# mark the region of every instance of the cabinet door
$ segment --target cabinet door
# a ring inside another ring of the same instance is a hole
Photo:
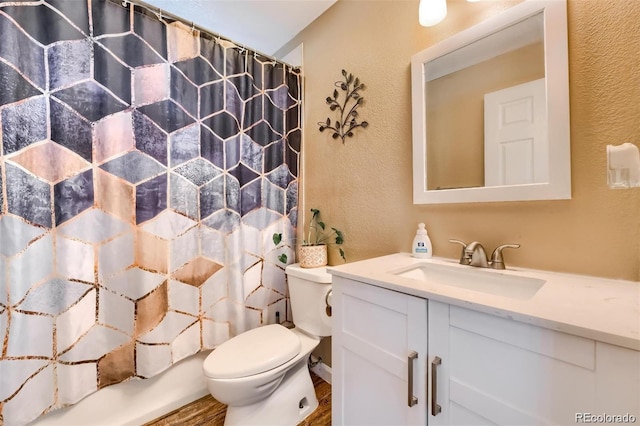
[[[332,423],[336,425],[426,425],[426,402],[427,300],[334,276],[333,286],[332,389]],[[412,390],[408,384],[412,380]]]
[[[621,416],[621,418],[613,417],[608,421],[618,423],[629,422],[628,418],[640,419],[640,352],[596,341],[596,410],[593,414],[597,415],[605,413],[611,416]]]
[[[575,424],[577,412],[595,413],[595,375],[595,342],[590,340],[487,314],[429,301],[429,343],[430,359],[439,355],[443,362],[437,367],[436,402],[442,406],[441,414],[430,413],[429,420],[430,425],[451,424],[493,424],[512,425]]]

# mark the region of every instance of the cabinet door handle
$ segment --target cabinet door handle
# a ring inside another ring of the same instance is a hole
[[[414,360],[419,357],[417,351],[411,351],[408,356],[408,407],[412,407],[418,403],[417,397],[413,395],[413,375]]]
[[[441,406],[437,402],[437,366],[441,364],[441,357],[435,356],[431,364],[431,387],[432,391],[431,396],[431,410],[432,416],[435,416],[441,412]]]

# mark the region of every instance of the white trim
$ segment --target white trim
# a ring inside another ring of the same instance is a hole
[[[322,362],[318,362],[315,366],[310,369],[310,370],[325,381],[330,384],[332,383],[332,372],[331,367]]]
[[[305,109],[306,107],[306,78],[304,72],[304,45],[302,42],[299,47],[301,52],[300,56],[301,68],[301,89],[302,93],[301,100],[300,117],[301,139],[301,145],[298,160],[298,193],[297,216],[296,232],[293,248],[294,255],[292,261],[298,261],[296,248],[300,240],[300,242],[305,238],[301,238],[298,242],[298,236],[303,228],[306,217],[306,200],[305,196],[307,187],[306,180],[306,169],[305,164],[306,156],[306,137],[305,135],[307,126]]]

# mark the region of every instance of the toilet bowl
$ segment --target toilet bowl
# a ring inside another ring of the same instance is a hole
[[[265,325],[240,334],[219,346],[205,359],[203,370],[209,391],[215,399],[227,405],[225,425],[296,425],[317,408],[318,404],[308,366],[308,358],[323,336],[331,335],[331,323],[327,308],[331,286],[331,277],[324,268],[304,269],[296,265],[289,265],[286,269],[294,327],[290,329],[278,324]]]

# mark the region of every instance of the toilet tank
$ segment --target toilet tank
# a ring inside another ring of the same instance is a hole
[[[331,275],[326,271],[326,267],[314,268],[302,268],[297,264],[293,264],[286,267],[286,270],[293,321],[296,327],[312,335],[321,337],[331,335],[331,318],[327,313],[327,295],[331,289]]]

